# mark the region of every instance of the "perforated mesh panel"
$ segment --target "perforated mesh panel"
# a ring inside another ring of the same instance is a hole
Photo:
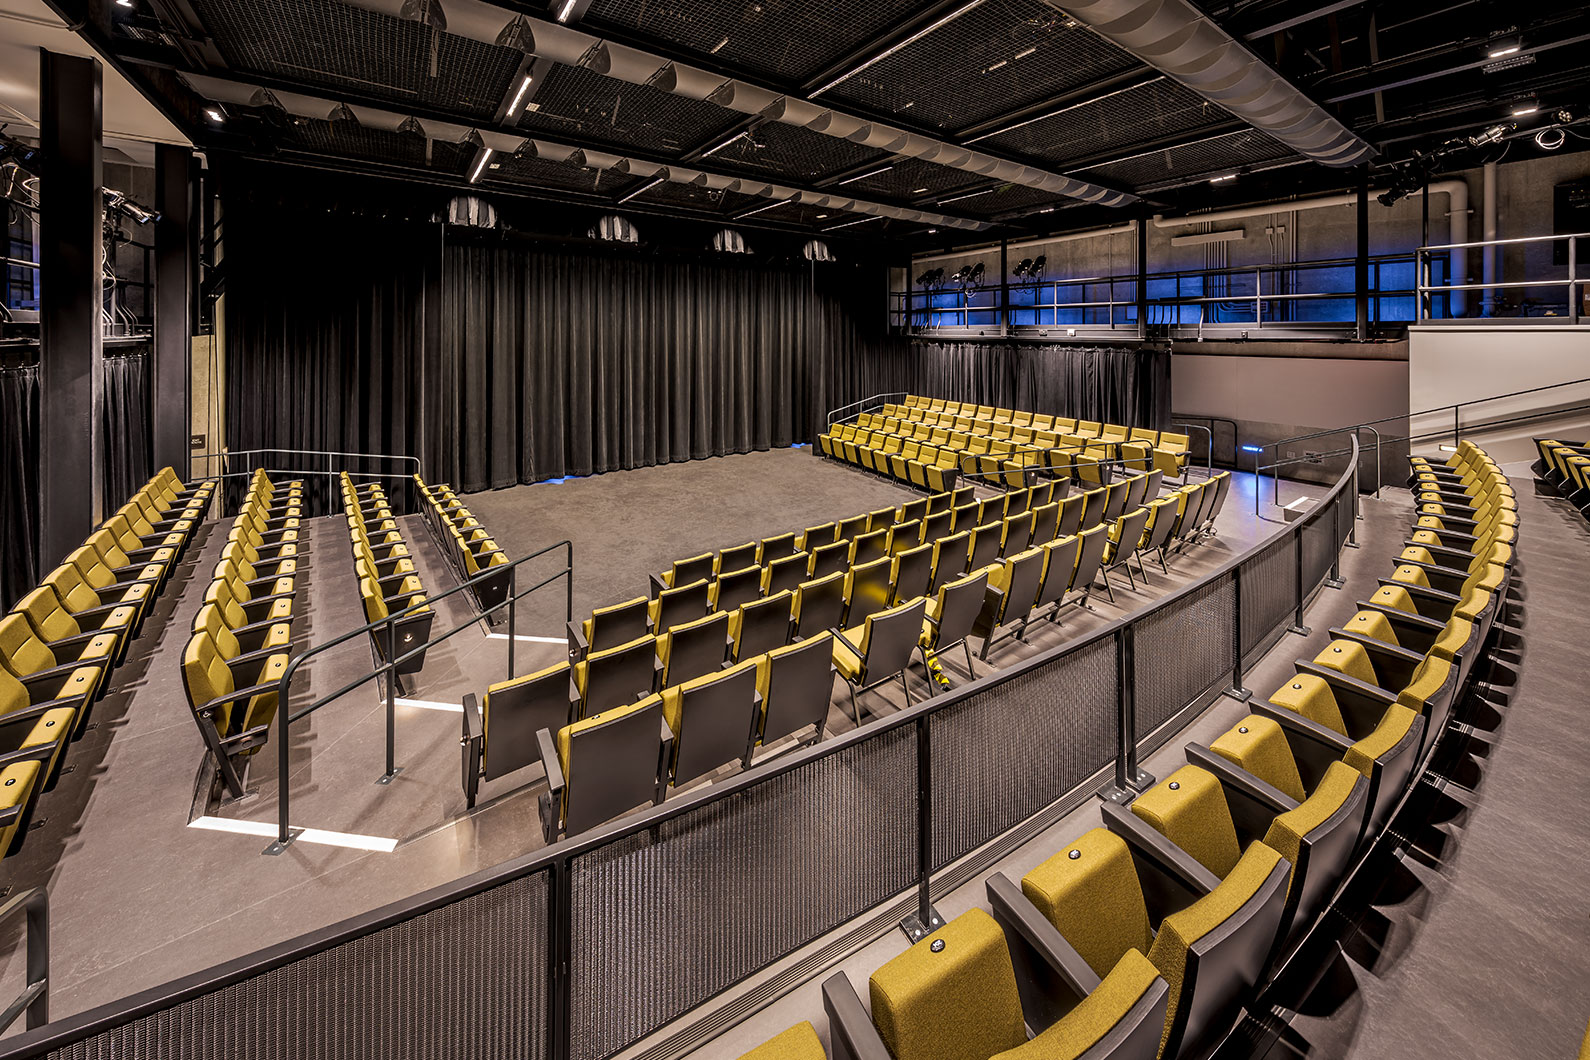
[[[545,1055],[547,993],[547,876],[543,871],[146,1017],[48,1054],[51,1060],[219,1060],[457,1060],[537,1060]]]
[[[1150,740],[1150,733],[1231,675],[1235,592],[1233,579],[1228,574],[1180,599],[1178,603],[1144,617],[1136,626],[1134,634],[1134,706],[1139,747],[1150,751],[1164,742],[1165,734]]]
[[[425,137],[360,126],[353,123],[306,119],[300,119],[283,131],[280,141],[283,147],[300,149],[318,154],[362,160],[425,167],[460,175],[473,157],[473,149],[456,143],[431,140],[428,157]]]
[[[400,106],[404,100],[478,119],[492,118],[520,62],[520,52],[433,30],[419,23],[332,0],[287,0],[263,4],[252,0],[195,0],[193,5],[231,66],[313,86],[346,89],[388,98]]]
[[[634,201],[658,204],[666,204],[722,214],[728,214],[751,208],[767,201],[761,197],[691,185],[666,182],[646,191]]]
[[[1116,156],[1130,152],[1132,144],[1156,141],[1161,137],[1182,130],[1191,130],[1231,119],[1229,114],[1172,79],[1164,78],[1127,91],[1114,94],[980,142],[989,150],[1020,154],[1063,166],[1107,153]]]
[[[931,716],[929,733],[932,759],[933,849],[934,867],[942,867],[1042,809],[1110,762],[1114,750],[1117,709],[1117,657],[1114,639],[1107,639],[1075,651]]]
[[[571,869],[573,1019],[570,1056],[575,1060],[594,1060],[611,1054],[750,973],[913,885],[917,860],[915,731],[908,725],[752,786],[733,798],[718,801],[575,859]]]
[[[726,130],[738,117],[711,103],[689,99],[643,85],[636,85],[579,68],[555,64],[542,87],[522,114],[519,124],[528,132],[542,130],[553,135],[588,139],[598,143],[644,149],[648,152],[675,157]]]
[[[1334,521],[1335,502],[1329,509],[1319,511],[1317,517],[1302,528],[1303,568],[1305,590],[1311,591],[1328,576],[1337,554],[1337,541]]]
[[[566,162],[535,158],[517,158],[512,155],[499,155],[492,160],[500,166],[488,172],[487,179],[507,181],[554,189],[610,194],[637,179],[629,175],[614,173],[576,165]]]
[[[1119,162],[1095,167],[1075,174],[1081,178],[1142,190],[1149,190],[1195,180],[1235,168],[1297,157],[1288,148],[1264,134],[1253,130],[1245,130],[1177,147],[1158,151]]]
[[[959,213],[976,217],[988,217],[1012,211],[1051,205],[1070,204],[1076,202],[1069,197],[1019,184],[1008,184],[997,187],[988,193],[945,203],[939,208],[950,214]]]
[[[581,24],[595,28],[613,26],[664,40],[675,46],[780,81],[803,82],[916,12],[920,5],[912,0],[871,0],[866,5],[834,0],[616,0],[594,0]]]
[[[964,171],[915,159],[902,159],[892,164],[887,171],[856,180],[831,186],[834,191],[859,197],[878,198],[904,202],[910,202],[970,184],[978,178]]]
[[[1260,553],[1242,564],[1240,584],[1241,603],[1242,647],[1245,659],[1265,643],[1277,627],[1288,623],[1294,612],[1297,598],[1296,537],[1290,532]]]
[[[829,94],[835,101],[886,114],[905,124],[942,130],[958,130],[1140,65],[1138,61],[1041,0],[990,0],[835,87]]]
[[[745,173],[776,181],[807,182],[847,170],[854,166],[885,159],[888,153],[793,126],[770,122],[700,161],[701,166],[737,174]]]

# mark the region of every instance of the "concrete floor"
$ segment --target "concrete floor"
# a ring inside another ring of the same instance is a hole
[[[207,528],[166,590],[106,699],[96,707],[95,729],[69,752],[72,770],[41,804],[42,821],[21,852],[0,866],[9,887],[48,886],[52,903],[51,1014],[66,1016],[357,914],[541,847],[534,795],[542,789],[534,768],[484,786],[478,808],[466,814],[458,778],[459,700],[507,674],[507,641],[454,598],[438,606],[437,630],[460,625],[460,634],[432,650],[396,712],[397,777],[384,786],[385,708],[376,682],[369,683],[294,725],[290,747],[291,824],[333,833],[317,842],[299,838],[278,858],[261,855],[276,823],[278,774],[274,738],[253,764],[250,799],[228,806],[197,798],[202,747],[181,691],[180,656],[226,531],[220,522]],[[467,502],[512,557],[568,537],[575,546],[574,614],[645,592],[647,575],[679,557],[903,502],[918,494],[798,450],[778,450],[472,495]],[[1239,475],[1214,538],[1173,559],[1169,577],[1153,570],[1149,585],[1125,590],[1034,634],[1029,643],[1009,642],[976,668],[978,677],[1088,632],[1211,570],[1280,527],[1252,516],[1252,479]],[[294,633],[300,645],[322,645],[363,622],[343,523],[333,518],[311,521]],[[565,602],[556,586],[520,612],[517,641],[515,670],[521,674],[559,658]],[[314,658],[292,694],[295,711],[372,669],[371,645],[362,636]],[[407,517],[403,529],[433,597],[457,581],[418,517]],[[22,957],[14,939],[0,955],[0,994],[21,983]],[[905,705],[897,686],[863,697],[868,713],[883,716]],[[838,689],[829,716],[830,734],[851,728]],[[925,675],[912,672],[913,695],[926,694]],[[387,843],[389,851],[361,849],[370,840]],[[945,668],[960,683],[960,661]],[[1288,497],[1317,490],[1290,487]]]

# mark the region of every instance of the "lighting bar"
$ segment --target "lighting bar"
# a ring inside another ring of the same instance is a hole
[[[469,179],[470,183],[476,183],[482,174],[487,163],[494,153],[493,149],[489,147],[485,147]]]
[[[823,229],[825,233],[834,231],[870,221],[881,219],[877,216],[868,216],[849,221]]]
[[[205,110],[206,116],[212,121],[218,123],[223,123],[225,119],[223,114],[218,108],[212,107]]]
[[[1501,46],[1493,49],[1488,52],[1488,58],[1495,60],[1516,54],[1521,51],[1521,45],[1515,43]]]
[[[835,186],[840,186],[869,178],[892,170],[895,167],[891,164],[872,171],[848,178],[837,182]]]
[[[617,202],[620,206],[665,182],[667,177],[657,177],[645,185],[626,195]]]
[[[1259,453],[1263,451],[1263,447],[1250,445],[1243,445],[1240,447],[1242,451],[1254,453]]]
[[[780,199],[757,208],[737,215],[740,218],[751,216],[784,204],[792,200]]]
[[[533,82],[533,74],[527,74],[524,78],[507,111],[507,117],[513,117],[521,105]]]
[[[1540,109],[1539,105],[1534,103],[1528,103],[1517,106],[1511,110],[1511,116],[1516,117],[1522,117],[1532,115],[1538,112]]]
[[[982,4],[985,0],[968,0],[970,1],[902,41],[863,62],[825,84],[809,94],[807,99],[813,99],[859,74],[871,66],[886,59],[938,29]]]
[[[936,205],[941,205],[991,193],[995,190],[994,186],[980,190],[966,193],[943,199],[937,201]]]
[[[559,23],[566,23],[576,5],[577,0],[565,0],[556,17]]]
[[[700,157],[708,157],[729,146],[739,140],[750,136],[750,130],[743,130],[730,136],[702,153]]]
[[[1230,182],[1235,180],[1238,175],[1234,173],[1230,173],[1217,176],[1210,178],[1210,184],[1216,184]]]

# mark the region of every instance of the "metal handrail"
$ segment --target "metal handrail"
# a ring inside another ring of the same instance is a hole
[[[1589,282],[1578,275],[1577,251],[1580,239],[1590,239],[1590,233],[1575,233],[1488,240],[1421,247],[1415,252],[1417,288],[1416,318],[1420,321],[1431,319],[1427,312],[1427,295],[1439,292],[1504,290],[1536,287],[1545,288],[1567,288],[1567,323],[1578,324],[1581,313],[1577,291]],[[1426,275],[1432,254],[1444,251],[1491,248],[1531,244],[1552,244],[1567,240],[1568,255],[1566,279],[1540,279],[1529,281],[1505,281],[1435,284],[1427,281]]]
[[[905,397],[910,395],[909,391],[872,395],[830,411],[827,420],[829,426],[840,420],[856,418],[868,409],[860,409],[852,415],[841,415],[848,411],[875,401],[880,405],[888,403],[888,398]]]
[[[1223,422],[1231,425],[1233,433],[1233,446],[1237,446],[1238,429],[1234,420],[1222,417],[1201,416],[1190,414],[1179,414],[1192,419],[1203,419],[1211,421],[1209,426],[1183,422],[1173,422],[1171,426],[1190,430],[1201,430],[1207,435],[1206,450],[1206,478],[1213,478],[1213,441],[1214,437],[1213,424],[1217,422]]]
[[[290,827],[290,725],[382,675],[386,677],[386,770],[382,779],[389,782],[398,771],[395,760],[395,728],[397,679],[400,665],[505,608],[508,612],[507,679],[515,677],[516,603],[561,578],[565,579],[565,622],[572,622],[573,547],[567,539],[514,560],[505,567],[492,567],[439,594],[427,596],[422,602],[409,604],[401,610],[305,650],[290,659],[278,683],[277,733],[278,769],[278,836],[263,852],[274,856],[286,850],[295,836]],[[379,632],[384,635],[385,661],[361,677],[295,711],[291,709],[290,693],[293,677],[308,660],[360,636],[374,637]],[[398,655],[396,628],[400,621],[458,593],[469,591],[479,600],[478,587],[507,574],[509,589],[504,599],[439,635],[431,634],[416,647]],[[565,567],[520,593],[517,588],[518,568],[558,549],[565,550]]]
[[[26,1012],[26,1029],[31,1030],[48,1024],[49,960],[49,903],[47,890],[43,886],[25,890],[10,898],[0,909],[0,926],[22,914],[26,917],[26,987],[0,1014],[0,1033],[6,1031],[22,1013]]]
[[[1129,638],[1133,628],[1230,575],[1240,578],[1242,566],[1287,536],[1298,535],[1321,518],[1354,480],[1351,472],[1343,474],[1315,509],[1197,579],[1088,634],[835,737],[784,754],[735,775],[497,865],[315,931],[66,1018],[39,1031],[0,1042],[0,1060],[35,1060],[84,1040],[278,970],[297,962],[541,872],[550,874],[547,928],[569,931],[571,866],[585,855],[643,833],[662,834],[668,822],[686,818],[712,803],[728,805],[749,789],[909,725],[921,731],[934,715],[962,706],[994,688],[1105,641]],[[552,1035],[568,1035],[569,977],[566,935],[562,945],[547,944],[545,973],[553,1012],[548,1022]],[[1129,717],[1123,716],[1115,759],[1115,779],[1142,782],[1146,775],[1136,770],[1137,738]],[[1242,623],[1233,621],[1236,690],[1241,691]],[[1117,667],[1117,679],[1124,715],[1130,715],[1131,699],[1121,688],[1134,679],[1132,667]],[[953,864],[931,872],[923,884],[957,878],[962,866]],[[1314,588],[1298,577],[1295,615],[1300,615]],[[931,823],[931,800],[918,798],[918,812]],[[1077,787],[1063,799],[1086,791]]]

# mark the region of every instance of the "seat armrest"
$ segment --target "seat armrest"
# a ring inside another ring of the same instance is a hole
[[[1375,611],[1387,616],[1394,628],[1402,626],[1412,629],[1438,633],[1445,628],[1445,624],[1437,620],[1391,607],[1367,601],[1357,601],[1357,607],[1361,610]]]
[[[14,725],[35,720],[51,710],[63,708],[81,709],[87,697],[79,696],[66,698],[54,699],[31,703],[29,706],[6,712],[0,719],[0,729]]]
[[[1236,765],[1203,745],[1189,744],[1184,751],[1188,762],[1214,775],[1221,783],[1230,812],[1243,846],[1253,839],[1262,839],[1276,816],[1296,808],[1299,803],[1277,788]]]
[[[1294,665],[1296,672],[1316,676],[1328,684],[1350,732],[1366,733],[1378,725],[1388,707],[1396,702],[1396,694],[1326,667],[1299,660]]]
[[[858,659],[864,659],[865,655],[858,646],[855,645],[846,638],[843,631],[838,627],[830,627],[829,631],[837,641],[844,645],[856,655]]]
[[[996,872],[986,882],[986,892],[992,914],[1004,931],[1016,970],[1018,989],[1029,1025],[1038,1028],[1053,1024],[1099,987],[1100,978],[1053,924],[1026,898],[1019,886],[1002,873]]]
[[[654,599],[661,593],[665,591],[669,588],[666,582],[657,574],[651,574],[649,577],[649,598]]]
[[[254,679],[261,673],[260,665],[272,657],[278,655],[287,654],[284,645],[245,652],[226,662],[232,672],[234,681],[238,680],[241,675],[252,669]]]
[[[99,669],[102,675],[105,667],[109,661],[109,656],[104,658],[61,664],[18,677],[19,680],[31,694],[35,685],[42,682],[53,681],[69,677],[77,670],[87,667]]]
[[[545,773],[555,812],[560,806],[566,784],[550,730],[543,728],[536,731],[537,748]]]
[[[589,650],[589,645],[584,636],[581,623],[571,621],[566,624],[566,631],[569,655],[572,660],[577,661],[586,657]]]
[[[1125,840],[1142,877],[1143,869],[1148,869],[1175,888],[1188,893],[1195,899],[1209,894],[1221,882],[1218,877],[1127,808],[1113,803],[1104,803],[1101,808],[1107,829]],[[1164,887],[1152,887],[1153,879],[1143,879],[1145,895],[1153,909],[1152,892],[1164,893]]]
[[[847,976],[842,972],[825,979],[821,987],[824,1011],[828,1019],[832,1060],[892,1060],[891,1055]]]
[[[1361,646],[1370,657],[1378,675],[1383,674],[1390,684],[1381,686],[1389,691],[1406,686],[1417,666],[1424,661],[1425,656],[1421,653],[1381,641],[1362,633],[1332,627],[1329,632],[1333,638],[1346,640]]]
[[[1249,706],[1254,714],[1277,722],[1281,727],[1298,766],[1305,789],[1311,789],[1319,783],[1332,763],[1340,761],[1354,741],[1335,731],[1312,721],[1289,709],[1255,699]]]
[[[53,654],[57,654],[57,649],[64,647],[71,648],[77,648],[90,643],[96,638],[107,635],[107,631],[90,630],[82,633],[48,642],[48,646]]]

